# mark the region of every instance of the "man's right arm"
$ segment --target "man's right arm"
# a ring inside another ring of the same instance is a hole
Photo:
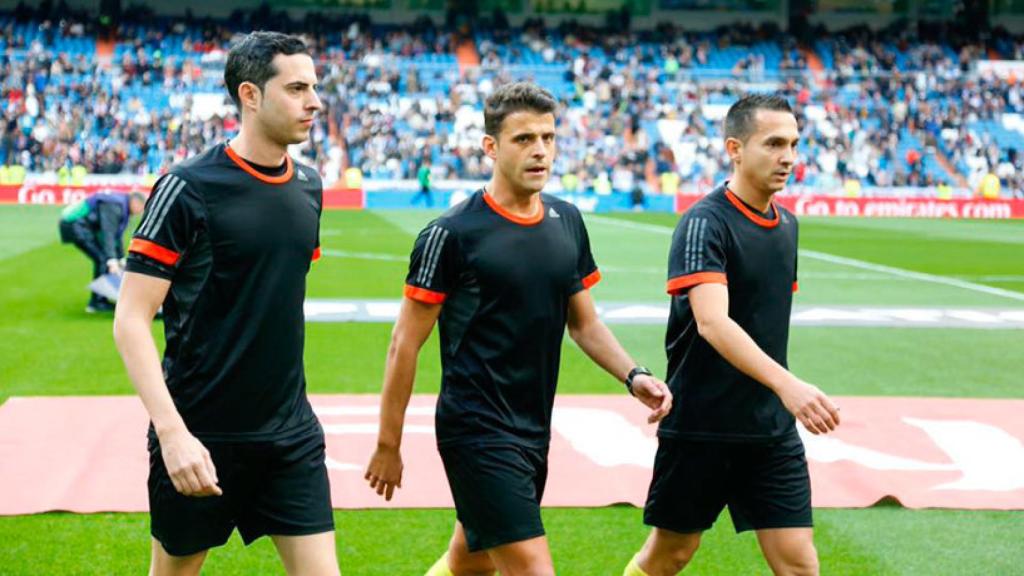
[[[839,410],[820,389],[799,379],[765,353],[747,333],[728,315],[729,299],[727,285],[719,283],[703,283],[689,289],[688,296],[697,324],[699,334],[727,361],[737,369],[771,389],[780,399],[788,410],[813,434],[829,433],[839,425]]]
[[[190,433],[175,406],[164,380],[156,345],[151,332],[152,320],[163,302],[170,287],[170,280],[128,271],[123,280],[114,320],[114,338],[130,378],[151,418],[158,437],[165,466],[175,489],[186,496],[209,496],[221,494],[214,465],[206,448]]]
[[[393,330],[387,356],[381,400],[380,420],[377,447],[366,470],[364,477],[378,494],[390,500],[396,487],[400,487],[403,468],[400,451],[405,414],[412,393],[418,356],[423,344],[429,335],[440,314],[442,304],[429,304],[405,297]]]

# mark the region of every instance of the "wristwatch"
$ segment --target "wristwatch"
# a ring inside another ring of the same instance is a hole
[[[638,375],[652,376],[654,374],[649,369],[643,366],[635,366],[629,373],[624,382],[627,389],[633,396],[633,391],[632,387],[634,378]]]

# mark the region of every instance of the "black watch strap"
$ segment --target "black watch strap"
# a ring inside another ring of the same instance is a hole
[[[653,374],[649,369],[643,366],[635,366],[629,373],[624,383],[630,393],[633,394],[632,386],[634,378],[638,375],[643,375],[652,376]]]

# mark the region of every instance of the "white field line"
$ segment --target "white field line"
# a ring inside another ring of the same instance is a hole
[[[1024,275],[986,275],[984,276],[976,276],[972,277],[968,276],[958,276],[959,278],[986,282],[1024,282]]]
[[[912,271],[829,254],[810,250],[803,249],[799,252],[804,256],[819,260],[866,270],[891,274],[895,276],[959,288],[1020,301],[1024,301],[1024,293],[997,288],[953,278]]]
[[[375,260],[393,262],[408,262],[408,256],[404,256],[382,253],[352,252],[348,251],[329,249],[325,249],[321,252],[324,256],[356,259],[371,260]]]
[[[838,280],[851,280],[876,281],[885,279],[896,280],[889,275],[877,272],[865,272],[861,273],[853,272],[817,272],[809,271],[800,273],[800,278],[808,278]],[[957,275],[948,277],[951,278],[975,282],[989,282],[993,283],[1006,282],[1024,282],[1024,275]],[[914,278],[901,278],[902,280],[913,281],[918,281]]]
[[[924,282],[949,286],[971,291],[988,294],[1019,301],[1024,301],[1024,293],[1002,289],[948,277],[912,271],[834,255],[813,250],[801,249],[800,254],[806,257],[827,262]],[[608,217],[590,215],[588,220],[623,228],[650,232],[670,236],[674,229],[666,226],[632,222]]]

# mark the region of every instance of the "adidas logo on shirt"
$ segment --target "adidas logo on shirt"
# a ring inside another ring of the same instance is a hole
[[[549,217],[554,218],[560,218],[560,217],[559,213],[555,211],[553,207],[549,209],[549,214],[548,212]]]
[[[300,170],[297,170],[298,179],[301,181],[306,182],[309,180],[303,170],[299,169]]]

